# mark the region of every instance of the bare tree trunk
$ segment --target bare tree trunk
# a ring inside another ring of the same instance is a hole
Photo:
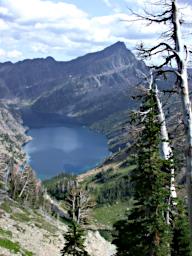
[[[185,130],[186,156],[186,174],[187,182],[188,210],[189,220],[190,224],[191,238],[192,241],[192,112],[190,99],[189,95],[188,78],[187,70],[189,55],[189,51],[186,45],[184,45],[182,36],[181,27],[183,17],[179,17],[179,12],[178,7],[177,0],[167,0],[162,4],[165,9],[158,15],[150,14],[147,10],[145,16],[133,13],[140,18],[137,20],[143,19],[149,22],[149,24],[153,23],[162,24],[167,24],[170,28],[162,34],[168,37],[166,41],[165,40],[154,46],[147,49],[143,47],[142,43],[139,48],[140,56],[146,59],[149,59],[153,56],[157,56],[161,53],[162,59],[158,65],[152,66],[160,73],[158,74],[174,73],[177,79],[178,91],[180,95],[182,104],[183,118]],[[176,64],[176,68],[174,70],[172,67],[173,63]]]
[[[13,182],[13,199],[16,199],[16,195],[18,187],[18,181],[16,176],[15,179],[16,177],[16,181]]]
[[[8,188],[9,179],[10,173],[11,173],[13,169],[13,164],[14,166],[13,161],[13,159],[11,158],[7,166],[7,171],[5,175],[5,186],[7,190]]]
[[[19,198],[21,198],[28,184],[28,177],[19,195]]]
[[[171,197],[173,201],[174,204],[176,204],[173,200],[178,197],[177,196],[175,185],[175,170],[173,166],[173,158],[172,160],[173,154],[172,149],[170,145],[168,132],[167,129],[165,117],[163,109],[162,104],[159,97],[159,92],[157,87],[156,85],[155,91],[155,95],[158,109],[159,115],[158,115],[160,126],[161,124],[161,147],[162,155],[165,160],[170,160],[171,162],[171,178],[170,187]]]
[[[81,208],[78,208],[78,211],[77,222],[79,225],[81,218]]]
[[[166,213],[166,221],[169,226],[170,224],[170,213],[171,203],[173,206],[177,205],[176,201],[177,195],[175,185],[175,170],[173,165],[173,161],[172,156],[173,158],[173,154],[169,141],[169,137],[166,124],[165,115],[163,109],[162,104],[160,100],[159,93],[157,86],[156,84],[155,86],[155,96],[157,104],[158,110],[158,117],[160,125],[161,139],[161,152],[163,159],[168,160],[170,160],[171,168],[170,172],[171,170],[170,189],[170,196],[168,200],[168,209]]]
[[[75,212],[76,208],[76,197],[74,196],[72,200],[72,217],[73,221],[76,221],[76,216]]]
[[[181,93],[183,109],[184,121],[186,140],[186,174],[187,186],[188,204],[189,214],[189,218],[191,229],[191,236],[192,234],[192,118],[191,103],[190,101],[188,87],[187,71],[185,68],[182,73],[182,80],[180,85],[181,87]]]
[[[82,203],[82,193],[83,192],[79,191],[78,199],[78,203],[77,208],[78,206],[77,219],[77,223],[80,224],[81,218],[81,207],[83,206]]]
[[[179,86],[183,112],[183,117],[185,130],[186,142],[186,168],[187,188],[188,202],[189,216],[191,235],[192,237],[192,114],[191,103],[189,95],[188,78],[187,70],[188,58],[189,52],[188,54],[187,46],[183,45],[183,42],[181,30],[180,19],[178,15],[179,12],[178,12],[176,0],[172,0],[172,12],[173,10],[172,20],[174,28],[174,35],[173,33],[175,44],[175,49],[177,53],[178,57],[176,59],[177,64],[178,68],[179,78]]]
[[[177,205],[176,201],[177,195],[175,185],[175,171],[173,163],[173,158],[172,160],[173,154],[172,149],[170,145],[168,132],[166,122],[165,116],[159,94],[159,91],[157,86],[155,82],[154,74],[151,72],[149,84],[149,90],[152,90],[154,93],[157,105],[158,111],[158,118],[160,126],[161,150],[161,154],[163,159],[168,160],[170,160],[171,164],[171,168],[170,172],[171,176],[170,183],[170,195],[168,201],[168,208],[166,214],[166,222],[169,226],[170,224],[170,209],[171,203],[173,206]]]

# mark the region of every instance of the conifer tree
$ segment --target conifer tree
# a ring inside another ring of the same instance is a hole
[[[68,195],[65,201],[71,221],[71,225],[69,225],[67,234],[64,234],[65,244],[63,249],[61,250],[62,256],[89,256],[88,252],[86,250],[84,245],[85,239],[85,226],[88,222],[89,216],[89,209],[93,207],[94,205],[93,201],[91,200],[87,191],[80,187],[77,181],[76,180],[71,187],[68,192]]]
[[[89,256],[89,255],[85,249],[84,243],[85,239],[85,233],[84,231],[78,223],[72,222],[72,223],[69,227],[68,233],[64,234],[65,243],[64,247],[61,251],[61,256]]]
[[[171,245],[171,255],[176,256],[191,256],[192,254],[190,242],[190,234],[189,223],[186,210],[184,206],[182,201],[179,201],[177,205],[177,212],[173,218],[172,224],[173,228],[173,237]]]
[[[169,176],[167,172],[167,161],[161,160],[159,149],[159,142],[160,125],[157,117],[158,113],[156,99],[155,101],[155,96],[151,90],[149,94],[145,99],[142,110],[145,115],[142,122],[143,128],[139,142],[137,146],[137,154],[136,159],[137,165],[136,169],[132,172],[131,181],[134,192],[134,198],[136,202],[131,212],[127,215],[127,219],[120,221],[115,224],[115,228],[116,232],[114,242],[118,249],[117,256],[124,256],[128,255],[133,256],[164,256],[170,255],[171,231],[170,227],[166,222],[166,216],[169,194]]]
[[[144,101],[141,109],[142,117],[140,123],[142,127],[139,141],[136,150],[136,159],[137,167],[132,171],[131,180],[133,188],[133,195],[136,202],[132,210],[127,213],[127,219],[118,221],[114,226],[115,230],[113,243],[115,243],[118,249],[117,256],[163,256],[192,256],[190,241],[190,234],[189,223],[186,210],[182,201],[178,199],[176,204],[169,204],[170,192],[170,184],[171,168],[173,168],[173,159],[163,160],[161,157],[159,145],[161,141],[160,133],[161,125],[158,118],[158,107],[155,92],[150,89],[150,93],[144,97]],[[166,217],[168,210],[170,213],[170,221],[168,225]]]
[[[170,73],[174,75],[176,79],[175,82],[177,86],[175,88],[181,99],[181,107],[182,111],[185,136],[185,149],[186,171],[186,183],[188,202],[188,213],[191,235],[191,241],[192,239],[192,106],[188,81],[188,67],[192,52],[189,45],[186,44],[183,33],[182,27],[185,23],[183,19],[184,16],[181,12],[182,8],[179,8],[179,0],[164,0],[155,2],[156,13],[151,13],[146,10],[143,15],[132,12],[140,20],[147,21],[148,25],[155,24],[159,25],[159,30],[163,25],[165,29],[162,35],[163,41],[161,38],[160,42],[153,46],[145,46],[142,42],[138,49],[140,57],[150,60],[157,56],[160,57],[158,64],[151,66],[160,74],[166,77],[170,77]]]

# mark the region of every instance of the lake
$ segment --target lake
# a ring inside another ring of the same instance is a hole
[[[78,174],[87,171],[88,169],[96,167],[100,163],[110,154],[107,144],[107,139],[102,135],[95,132],[91,131],[87,128],[76,126],[69,125],[71,126],[54,127],[38,128],[33,128],[28,131],[28,135],[29,135],[34,139],[28,143],[24,146],[24,150],[27,155],[28,161],[32,167],[36,172],[39,178],[46,179],[54,176],[64,171],[69,173]]]

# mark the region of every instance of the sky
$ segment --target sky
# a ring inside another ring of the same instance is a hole
[[[160,27],[156,25],[148,26],[142,21],[134,22],[129,9],[139,12],[145,7],[150,11],[155,12],[154,8],[149,5],[147,0],[53,0],[0,0],[0,62],[10,61],[14,62],[28,58],[35,58],[51,56],[58,60],[66,61],[88,53],[100,50],[118,41],[124,41],[129,49],[134,50],[138,43],[143,42],[148,46],[157,42],[164,27]],[[192,21],[192,0],[180,0],[180,5],[185,18]],[[185,40],[189,40],[188,34]]]

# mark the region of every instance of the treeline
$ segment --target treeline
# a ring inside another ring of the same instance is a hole
[[[125,174],[121,176],[117,173],[113,175],[114,171],[113,168],[109,168],[107,171],[100,172],[93,177],[91,183],[83,184],[82,183],[82,187],[85,187],[85,191],[94,197],[96,202],[97,206],[100,206],[104,204],[112,204],[118,201],[126,200],[132,196],[132,190],[130,180],[130,174]],[[75,186],[76,177],[70,174],[62,173],[57,176],[52,178],[48,180],[43,181],[43,184],[46,189],[47,193],[53,197],[57,200],[63,200],[65,201],[68,195],[70,190]],[[96,186],[100,184],[102,186]]]
[[[58,200],[64,200],[66,199],[71,188],[75,186],[76,178],[76,176],[70,174],[64,173],[62,173],[50,179],[43,181],[43,185],[45,188],[48,194]]]
[[[95,195],[96,195],[96,201],[98,206],[104,204],[112,204],[120,200],[120,201],[125,200],[131,197],[132,195],[132,190],[130,180],[130,175],[128,174],[122,175],[124,176],[119,177],[118,173],[114,176],[111,177],[110,172],[113,172],[112,168],[111,171],[109,168],[109,170],[102,172],[99,173],[94,177],[96,184],[99,183],[106,184],[99,188],[96,187],[95,189],[90,187],[90,191]]]

